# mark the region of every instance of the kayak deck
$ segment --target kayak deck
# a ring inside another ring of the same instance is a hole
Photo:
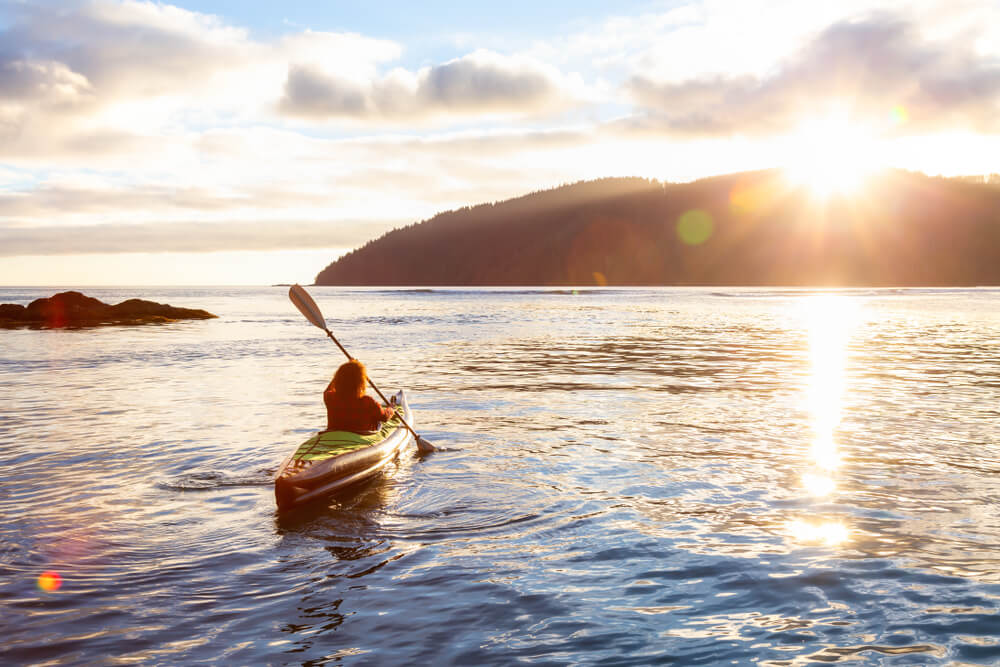
[[[279,511],[285,511],[302,505],[362,481],[376,474],[414,438],[400,419],[395,417],[383,423],[379,431],[371,434],[360,434],[343,431],[325,431],[317,433],[304,442],[282,463],[275,480],[275,494]],[[411,424],[413,420],[404,391],[396,393],[397,409]]]

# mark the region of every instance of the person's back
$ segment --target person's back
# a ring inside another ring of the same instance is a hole
[[[394,414],[393,407],[384,407],[365,393],[367,381],[366,368],[358,361],[353,359],[340,366],[323,395],[327,411],[327,430],[339,430],[360,433],[369,433],[378,430],[381,422],[391,418]]]

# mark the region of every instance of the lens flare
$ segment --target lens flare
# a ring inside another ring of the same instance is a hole
[[[743,216],[760,213],[775,196],[774,188],[759,184],[738,184],[730,192],[729,199],[730,210],[734,215]]]
[[[706,210],[694,209],[685,212],[679,217],[676,229],[679,237],[686,245],[700,245],[711,237],[714,224],[712,216]]]
[[[45,592],[55,592],[62,586],[62,578],[56,571],[47,571],[38,576],[37,585],[39,589]]]
[[[903,125],[907,123],[909,119],[909,115],[905,107],[897,105],[890,110],[890,120],[893,126],[898,126]]]

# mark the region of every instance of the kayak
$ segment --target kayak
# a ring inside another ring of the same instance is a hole
[[[281,465],[275,480],[275,495],[279,512],[290,510],[361,482],[377,474],[415,439],[398,416],[383,423],[379,431],[369,434],[361,434],[345,431],[321,431],[302,443]],[[401,389],[396,395],[396,409],[412,427],[413,418],[404,393]]]

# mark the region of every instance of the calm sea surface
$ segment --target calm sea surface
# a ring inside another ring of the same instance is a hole
[[[272,479],[281,458],[326,422],[320,393],[342,357],[336,347],[297,313],[281,288],[139,288],[85,290],[110,303],[134,296],[216,312],[219,320],[98,329],[0,332],[0,663],[71,664],[485,665],[803,664],[1000,664],[1000,290],[860,290],[640,289],[587,291],[310,289],[341,342],[367,365],[382,390],[407,389],[421,433],[442,450],[423,458],[410,451],[380,479],[285,519],[275,514]],[[24,303],[57,290],[4,287],[0,301]]]

